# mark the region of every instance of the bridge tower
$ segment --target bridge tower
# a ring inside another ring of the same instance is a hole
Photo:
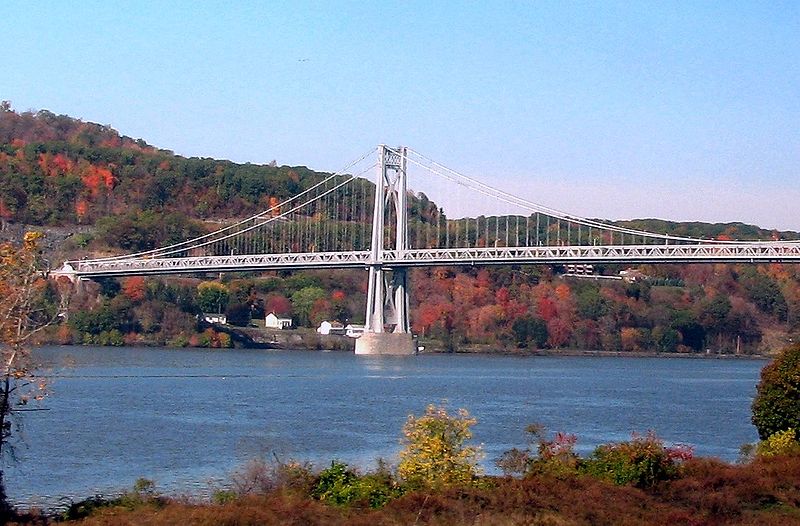
[[[379,148],[379,167],[377,176],[373,218],[365,331],[356,341],[355,354],[380,354],[407,355],[416,353],[416,344],[410,331],[407,273],[406,268],[388,268],[383,265],[385,251],[395,251],[399,257],[408,248],[407,185],[407,147],[393,149],[381,144]],[[386,243],[386,226],[394,227],[395,236]]]

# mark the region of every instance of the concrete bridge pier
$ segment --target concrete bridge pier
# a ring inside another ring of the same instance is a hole
[[[364,332],[355,342],[355,354],[360,355],[386,355],[407,356],[417,354],[417,346],[415,338],[409,333],[391,333],[387,332],[377,333]]]

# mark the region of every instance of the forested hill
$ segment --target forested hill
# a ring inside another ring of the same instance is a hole
[[[116,226],[103,219],[114,215],[115,221],[143,226],[142,231],[153,230],[155,239],[146,240],[144,246],[173,241],[200,232],[204,226],[192,220],[239,218],[265,209],[277,201],[294,195],[327,175],[302,167],[243,164],[205,158],[185,158],[123,135],[109,127],[46,111],[17,113],[5,101],[0,108],[0,217],[3,221],[48,226],[97,225],[103,231]]]
[[[8,101],[0,104],[0,219],[17,223],[48,226],[95,225],[108,229],[110,225],[101,221],[108,216],[156,230],[165,230],[144,244],[174,241],[183,236],[198,233],[203,227],[191,220],[223,219],[228,220],[256,213],[314,184],[328,174],[316,172],[303,166],[287,166],[242,164],[207,158],[186,158],[149,145],[143,140],[125,136],[108,126],[85,122],[65,115],[57,115],[47,110],[19,113],[12,110]],[[744,239],[797,238],[796,233],[778,233],[739,223],[720,224],[680,223],[649,219],[625,222],[626,226],[661,232],[709,238]]]

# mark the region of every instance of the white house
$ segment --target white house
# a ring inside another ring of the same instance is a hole
[[[214,323],[223,325],[227,324],[227,318],[225,314],[203,313],[203,319],[208,323]]]
[[[270,313],[266,315],[265,322],[265,328],[284,329],[288,329],[292,327],[292,318],[280,318],[276,316],[274,312],[270,312]]]
[[[344,326],[340,322],[334,321],[333,322],[327,321],[322,321],[316,332],[322,335],[344,335],[346,331]]]
[[[345,328],[345,335],[352,338],[358,338],[364,333],[365,329],[364,325],[349,324]]]
[[[629,268],[630,269],[623,270],[619,272],[619,276],[625,281],[631,283],[643,280],[647,280],[648,276],[641,271],[641,270]]]

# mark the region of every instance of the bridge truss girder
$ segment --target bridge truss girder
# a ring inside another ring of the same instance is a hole
[[[86,278],[116,276],[274,270],[366,268],[392,269],[431,266],[495,265],[516,264],[530,265],[549,264],[643,264],[702,263],[800,263],[800,243],[742,243],[730,244],[611,246],[513,247],[383,250],[379,260],[374,260],[372,251],[214,256],[175,258],[150,258],[74,261],[64,273]]]

